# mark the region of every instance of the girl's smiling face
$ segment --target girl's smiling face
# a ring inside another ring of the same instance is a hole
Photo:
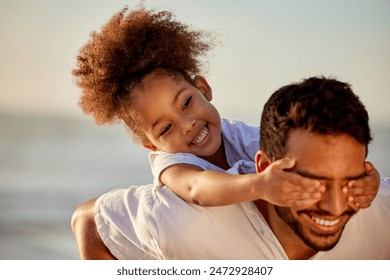
[[[163,75],[153,72],[144,77],[141,85],[134,89],[134,111],[137,112],[141,124],[141,129],[148,140],[143,140],[143,144],[146,148],[174,153],[182,152],[185,153],[191,153],[198,156],[210,156],[217,152],[221,144],[221,121],[219,113],[216,109],[210,102],[212,98],[212,90],[204,77],[197,76],[192,84],[182,77],[167,74]]]

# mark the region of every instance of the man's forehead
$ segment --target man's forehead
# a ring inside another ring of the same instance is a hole
[[[303,176],[313,178],[327,180],[349,180],[359,178],[364,174],[365,170],[364,165],[366,153],[366,149],[364,145],[358,142],[353,138],[345,134],[335,135],[327,135],[305,131],[305,130],[298,129],[291,132],[286,147],[287,156],[296,158],[296,165],[293,170]]]
[[[348,147],[352,144],[357,147],[364,150],[366,153],[366,146],[358,141],[350,135],[345,133],[331,134],[326,134],[317,132],[313,132],[302,128],[297,128],[291,130],[287,139],[286,144],[286,153],[291,153],[292,150],[295,150],[299,147],[306,149],[313,149],[313,153],[320,145],[325,146],[330,150],[334,149],[342,145]]]

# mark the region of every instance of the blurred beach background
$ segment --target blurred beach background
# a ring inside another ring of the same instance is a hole
[[[83,115],[77,104],[80,92],[74,84],[71,73],[78,50],[88,39],[91,32],[98,29],[115,13],[126,5],[133,8],[142,3],[148,8],[172,10],[178,19],[196,28],[206,29],[216,33],[219,44],[210,54],[208,72],[204,74],[213,88],[214,103],[223,117],[242,120],[253,125],[258,124],[262,107],[272,92],[281,86],[314,75],[333,76],[351,84],[369,111],[374,140],[370,147],[368,158],[375,164],[382,176],[390,177],[390,111],[388,107],[390,103],[390,0],[367,0],[291,1],[245,0],[241,1],[223,0],[98,1],[52,0],[0,0],[0,255],[0,259],[57,260],[78,259],[79,255],[70,227],[71,216],[76,207],[87,200],[115,188],[124,188],[133,184],[146,184],[152,181],[147,158],[147,151],[133,142],[123,125],[97,126],[90,116]]]

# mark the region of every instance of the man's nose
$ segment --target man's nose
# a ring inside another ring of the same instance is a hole
[[[182,134],[185,135],[192,131],[193,127],[194,128],[196,121],[196,120],[190,117],[182,117],[179,121]]]
[[[322,198],[319,203],[319,207],[323,210],[329,212],[331,215],[338,216],[342,215],[348,208],[348,205],[347,196],[342,190],[345,185],[345,183],[337,182],[333,182],[328,184],[327,183],[326,191],[323,193]]]

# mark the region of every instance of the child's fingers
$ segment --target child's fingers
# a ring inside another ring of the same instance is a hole
[[[277,188],[273,189],[278,193],[278,199],[274,196],[273,200],[275,204],[280,206],[297,208],[306,207],[318,202],[326,188],[317,180],[305,177],[293,172],[286,171],[293,168],[296,162],[295,158],[284,158],[274,162],[271,167],[270,171],[274,170],[276,172],[282,172],[281,179],[276,184]]]
[[[352,205],[358,209],[361,208],[366,208],[370,206],[378,191],[379,187],[379,181],[380,179],[379,174],[372,164],[366,161],[365,165],[366,171],[366,175],[362,178],[356,180],[352,180],[348,182],[347,186],[343,188],[344,193],[348,194],[349,205]]]
[[[323,192],[325,191],[325,186],[322,186],[318,180],[313,179],[301,176],[301,175],[291,172],[284,172],[284,177],[283,179],[285,183],[288,183],[294,186],[294,188],[299,187],[303,190],[306,191],[317,191],[319,190]],[[296,159],[292,157],[285,157],[285,158],[278,160],[273,163],[272,162],[273,168],[277,168],[284,171],[292,169],[295,165],[296,163]]]
[[[379,185],[380,177],[380,175],[378,171],[372,163],[368,161],[366,161],[365,164],[365,168],[366,174],[365,178],[371,178],[371,180],[377,181]]]
[[[317,180],[301,176],[295,173],[290,173],[286,175],[285,180],[290,184],[292,189],[297,190],[303,192],[325,192],[326,188],[324,185],[323,185]]]
[[[304,205],[311,205],[315,203],[321,199],[322,195],[320,191],[313,188],[309,190],[304,190],[299,186],[289,184],[284,186],[283,190],[278,190],[278,196],[273,198],[267,198],[275,204],[279,206],[288,207],[296,207]]]
[[[355,211],[358,211],[360,207],[360,203],[359,202],[355,202],[354,199],[354,197],[350,196],[347,198],[349,206]]]
[[[366,187],[355,187],[357,186],[350,187],[345,186],[342,191],[349,196],[347,198],[350,203],[355,205],[358,208],[365,208],[369,207],[372,201],[375,197],[377,191],[374,189]]]
[[[348,181],[347,186],[349,189],[354,188],[364,188],[364,187],[367,183],[368,179],[367,181],[366,177],[363,177],[363,178],[356,180],[354,180]]]
[[[378,177],[380,176],[379,173],[371,162],[367,161],[366,160],[365,165],[366,174],[376,173]]]
[[[313,200],[317,200],[321,198],[322,194],[320,191],[316,190],[312,191],[296,191],[291,193],[290,195],[290,199],[295,200],[308,200],[306,199]]]
[[[366,188],[365,185],[360,182],[350,181],[347,186],[343,187],[343,192],[353,196],[361,195],[369,193],[370,189]]]
[[[295,191],[290,193],[288,199],[286,199],[285,203],[281,204],[280,205],[280,206],[284,206],[302,209],[303,208],[310,206],[316,203],[320,200],[322,196],[321,192],[317,191],[318,192],[305,192]]]
[[[364,162],[366,173],[368,173],[374,169],[375,169],[372,163],[368,161],[365,161],[365,164]]]
[[[293,168],[296,162],[296,159],[291,157],[286,157],[284,158],[283,158],[274,162],[273,165],[277,167],[282,170],[288,170]]]
[[[377,171],[370,162],[366,162],[365,164],[366,168],[366,174],[365,176],[361,178],[356,180],[352,180],[348,182],[346,188],[348,189],[343,189],[344,192],[354,196],[357,195],[375,195],[377,192],[379,187],[379,183],[380,179],[379,174]]]
[[[359,205],[360,208],[366,208],[370,206],[372,202],[375,197],[375,195],[365,195],[363,196],[356,196],[355,199],[355,205]]]
[[[370,206],[375,196],[375,195],[371,194],[373,195],[368,195],[350,196],[349,195],[348,200],[354,207],[359,208],[366,208]]]

